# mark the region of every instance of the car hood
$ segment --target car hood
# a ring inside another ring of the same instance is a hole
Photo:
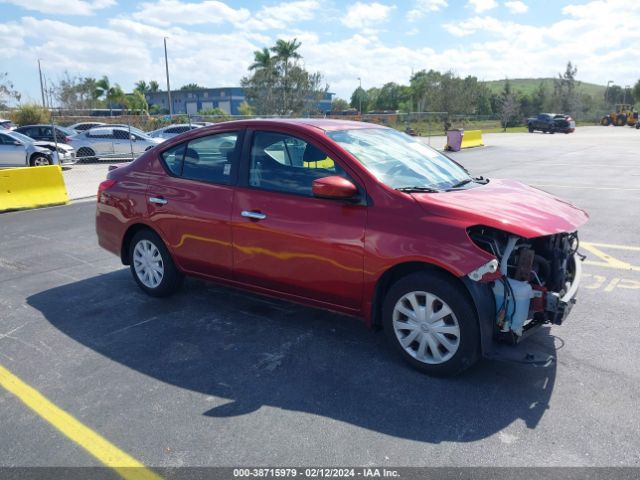
[[[492,179],[488,184],[462,190],[438,193],[418,193],[412,194],[425,211],[432,214],[454,218],[464,221],[468,227],[481,224],[506,231],[527,238],[574,231],[588,220],[588,213],[572,204],[546,192],[512,180]]]

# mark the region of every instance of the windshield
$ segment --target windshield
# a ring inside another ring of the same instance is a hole
[[[382,182],[393,188],[399,189],[416,187],[421,188],[445,189],[471,178],[465,170],[454,162],[434,149],[407,135],[391,129],[375,128],[344,130],[330,132],[326,134],[360,161],[359,162]]]
[[[25,135],[15,131],[10,131],[12,132],[4,132],[8,135],[24,143],[28,143],[29,144],[34,142],[34,139]]]

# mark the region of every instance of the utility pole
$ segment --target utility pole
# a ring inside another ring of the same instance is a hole
[[[605,103],[608,104],[608,99],[607,95],[610,84],[614,82],[611,80],[609,80],[606,87],[604,96],[605,98]]]
[[[359,96],[358,94],[359,100],[359,114],[362,115],[362,88],[361,77],[358,77],[359,83]]]
[[[38,63],[39,75],[41,92],[42,100],[42,104],[43,108],[46,108],[45,97],[43,83],[42,73],[41,68],[40,59],[38,59]]]
[[[169,115],[172,116],[173,114],[173,108],[172,104],[170,87],[169,74],[168,60],[167,51],[167,42],[166,44],[167,37],[164,37],[164,48],[165,58],[166,74],[167,88],[169,107]]]

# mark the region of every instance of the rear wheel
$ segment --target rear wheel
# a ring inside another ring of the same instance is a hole
[[[625,116],[621,115],[618,115],[615,121],[615,125],[618,126],[622,126],[626,125],[626,120]]]
[[[161,297],[170,295],[179,289],[182,283],[183,277],[182,273],[177,270],[168,250],[159,236],[151,230],[143,230],[135,234],[130,244],[129,253],[130,269],[137,284],[144,292],[152,296]]]
[[[611,123],[611,119],[609,116],[605,116],[601,118],[600,124],[603,126],[609,126]]]
[[[431,375],[446,376],[458,374],[475,363],[479,355],[479,331],[474,308],[462,288],[443,274],[419,272],[407,276],[397,281],[386,295],[383,310],[383,320],[386,336],[406,361],[416,368]]]
[[[31,157],[30,161],[30,165],[33,166],[45,166],[50,165],[52,164],[51,159],[43,155],[37,154],[36,154]]]
[[[77,151],[77,156],[78,160],[83,161],[94,161],[98,159],[95,156],[95,152],[93,149],[86,147],[82,147]]]

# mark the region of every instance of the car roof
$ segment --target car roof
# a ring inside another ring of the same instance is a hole
[[[253,127],[276,126],[289,126],[293,125],[312,130],[333,131],[341,130],[375,128],[384,129],[389,128],[380,125],[364,122],[319,118],[299,118],[295,119],[251,119],[222,122],[202,128],[209,129],[213,129],[218,126],[223,125],[234,125],[249,128]]]

